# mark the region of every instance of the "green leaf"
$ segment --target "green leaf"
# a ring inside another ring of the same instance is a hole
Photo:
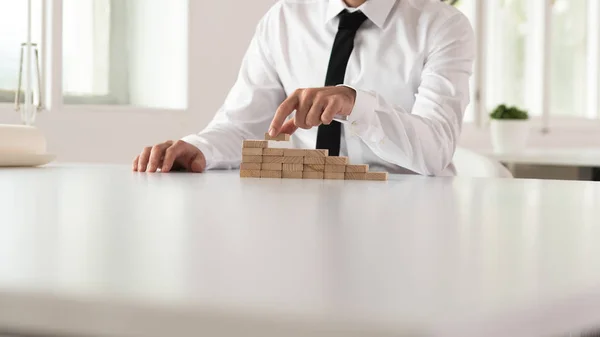
[[[497,107],[490,115],[490,119],[505,120],[525,120],[529,118],[528,112],[524,110],[518,109],[520,108],[514,106],[508,107],[503,104]]]

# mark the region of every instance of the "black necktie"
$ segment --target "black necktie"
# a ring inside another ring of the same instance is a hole
[[[325,86],[335,86],[344,83],[345,73],[349,59],[354,47],[354,41],[357,31],[367,18],[360,10],[352,13],[345,10],[340,15],[340,20],[337,34],[335,38],[330,59],[326,77]],[[329,149],[329,156],[339,156],[341,137],[341,123],[334,121],[329,125],[320,125],[318,129],[316,149]]]

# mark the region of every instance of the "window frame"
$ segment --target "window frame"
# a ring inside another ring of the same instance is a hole
[[[586,66],[589,74],[596,74],[596,76],[588,76],[586,86],[588,88],[588,92],[586,96],[586,116],[591,119],[600,119],[600,29],[598,26],[598,22],[600,22],[600,1],[588,0],[587,45],[587,62]]]
[[[599,74],[595,76],[587,76],[586,111],[582,112],[580,117],[566,117],[553,115],[551,109],[551,87],[552,37],[554,0],[536,0],[529,2],[529,13],[532,18],[532,42],[527,52],[528,65],[532,65],[526,80],[531,91],[527,95],[529,108],[541,112],[539,117],[533,117],[534,125],[539,128],[542,133],[550,133],[552,128],[562,128],[565,120],[572,127],[574,118],[582,124],[592,121],[600,121],[600,27],[596,25],[600,18],[600,3],[596,0],[587,0],[588,11],[587,66],[590,74]],[[488,109],[491,107],[486,107],[486,94],[488,90],[486,82],[487,51],[485,47],[486,34],[489,28],[489,21],[484,18],[495,14],[490,12],[489,2],[480,0],[470,0],[475,2],[475,9],[473,27],[475,31],[476,43],[476,60],[474,68],[474,95],[472,99],[475,117],[473,123],[478,128],[485,128],[489,122]]]
[[[146,112],[178,112],[187,111],[190,104],[189,97],[186,103],[187,108],[158,108],[134,106],[129,103],[129,89],[128,76],[123,76],[126,72],[128,62],[118,51],[127,46],[127,39],[122,39],[123,31],[127,29],[127,3],[121,0],[110,0],[111,12],[110,20],[111,20],[109,67],[109,90],[107,95],[93,95],[85,96],[64,94],[63,89],[63,0],[41,0],[42,6],[42,28],[40,45],[40,80],[42,84],[43,111],[75,111],[83,109],[91,111],[104,111],[108,109],[116,109],[121,112],[131,111],[135,113]],[[0,100],[0,113],[15,113],[14,104],[14,90],[8,90],[0,89],[0,96],[6,100]],[[113,29],[117,26],[121,31]],[[192,39],[188,39],[188,45]]]
[[[12,90],[0,89],[0,103],[3,104],[10,104],[10,102],[13,102],[14,104],[15,96],[15,90]]]
[[[127,49],[127,41],[121,37],[126,36],[127,24],[127,2],[120,0],[110,0],[109,47],[109,54],[108,65],[109,69],[108,82],[108,93],[105,95],[74,95],[62,92],[62,101],[64,105],[87,106],[92,105],[100,105],[111,106],[116,105],[125,106],[129,104],[129,77],[123,75],[127,73],[127,60],[123,59],[123,55],[118,53],[118,51]],[[63,25],[62,14],[61,16],[60,25]],[[60,39],[63,40],[62,27],[61,32]],[[61,9],[64,3],[60,0],[61,4]],[[61,82],[63,72],[61,70]]]

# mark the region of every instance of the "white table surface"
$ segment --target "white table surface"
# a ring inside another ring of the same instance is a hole
[[[492,151],[483,152],[483,154],[502,162],[513,164],[548,165],[584,167],[600,167],[600,149],[584,148],[580,149],[574,148],[568,148],[564,149],[556,148],[551,148],[547,149],[526,149],[522,152],[518,153],[499,154]]]
[[[493,179],[433,178],[395,175],[390,182],[365,182],[240,179],[235,171],[204,174],[136,174],[125,167],[95,166],[91,167],[52,167],[41,169],[0,169],[0,334],[9,332],[98,336],[415,336],[546,336],[600,325],[600,183]]]

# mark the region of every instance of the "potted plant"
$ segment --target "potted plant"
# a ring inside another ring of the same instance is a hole
[[[492,144],[495,152],[500,153],[516,153],[522,151],[526,146],[529,134],[530,127],[528,122],[529,118],[528,112],[515,107],[508,107],[505,105],[500,105],[490,114],[491,122],[491,130]]]

